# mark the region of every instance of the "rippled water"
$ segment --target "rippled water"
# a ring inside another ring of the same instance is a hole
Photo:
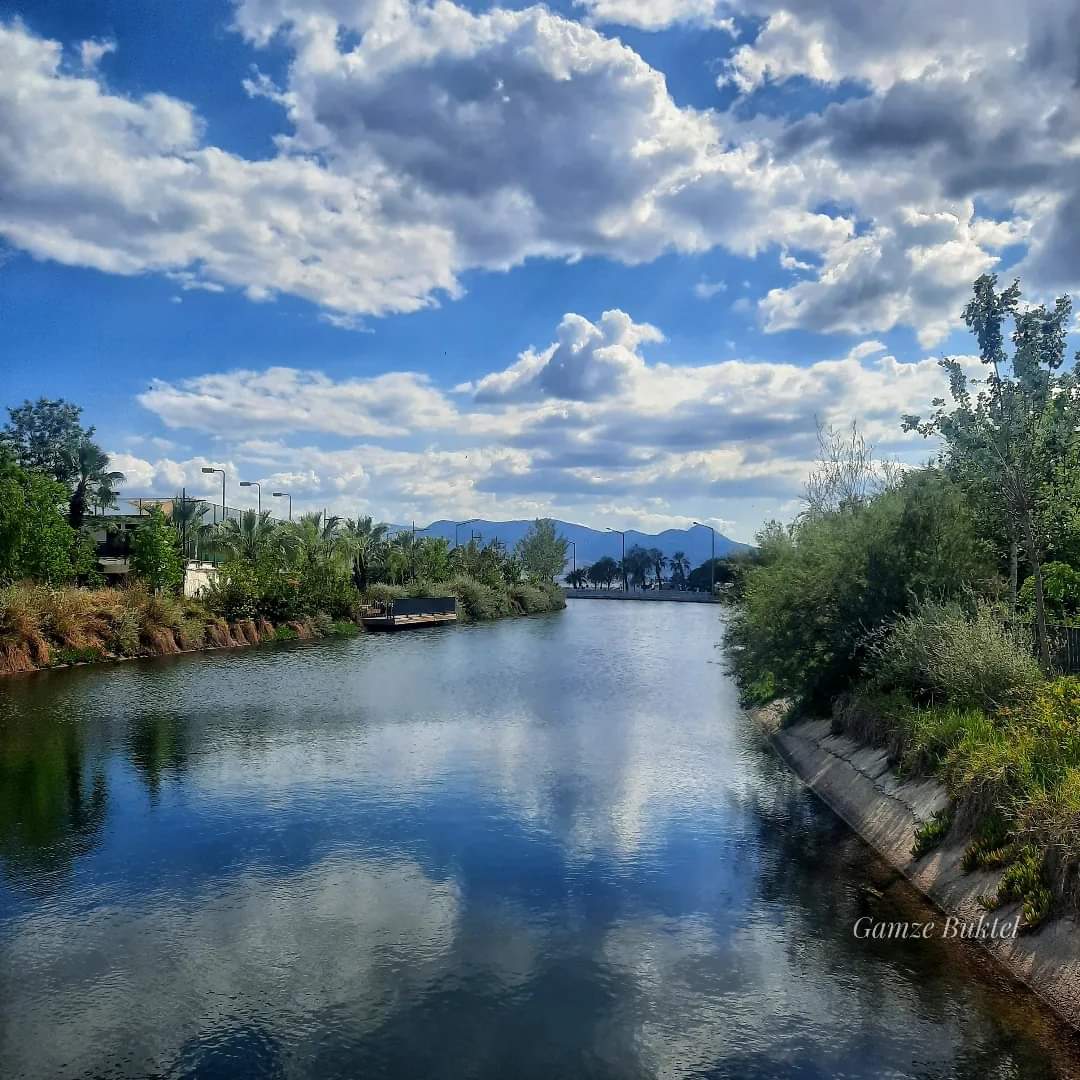
[[[1078,1045],[966,946],[854,941],[850,927],[858,916],[927,917],[917,900],[763,750],[740,712],[719,660],[717,612],[704,606],[573,600],[567,613],[477,626],[79,669],[5,681],[0,689],[0,1076],[399,1077],[1045,1077],[1074,1075]]]

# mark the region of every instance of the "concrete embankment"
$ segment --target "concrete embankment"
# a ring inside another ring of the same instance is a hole
[[[961,866],[965,839],[950,835],[940,846],[918,860],[911,855],[916,828],[950,801],[944,789],[935,780],[900,780],[890,768],[885,752],[832,733],[829,720],[803,721],[781,728],[777,709],[758,710],[757,718],[775,748],[801,779],[855,831],[947,915],[955,915],[965,924],[975,924],[988,913],[978,898],[995,893],[1002,871],[964,873]],[[1080,1030],[1080,923],[1062,916],[1033,931],[1010,938],[979,941],[1004,967],[1028,986],[1067,1021]],[[1010,904],[993,913],[993,918],[1016,919],[1020,905]]]

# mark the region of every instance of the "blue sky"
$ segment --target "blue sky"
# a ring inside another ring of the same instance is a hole
[[[972,280],[981,272],[1020,273],[1033,300],[1074,289],[1080,113],[1074,77],[1076,5],[954,2],[944,23],[940,4],[908,0],[874,16],[844,0],[582,0],[543,7],[395,0],[201,0],[183,5],[0,3],[0,296],[5,404],[44,394],[77,401],[128,478],[129,495],[208,491],[200,467],[225,466],[237,506],[242,478],[293,491],[296,504],[399,521],[551,514],[593,525],[658,529],[706,519],[745,541],[768,516],[791,517],[814,452],[816,422],[859,423],[883,452],[918,461],[931,449],[898,433],[899,413],[924,408],[943,386],[935,358],[972,352],[958,317]]]

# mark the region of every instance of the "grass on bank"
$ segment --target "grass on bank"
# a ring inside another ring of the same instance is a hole
[[[455,595],[460,619],[471,621],[557,610],[565,606],[563,592],[555,586],[516,585],[502,591],[460,575],[448,583],[413,582],[408,588],[375,584],[362,598],[357,594],[348,617],[323,613],[303,614],[274,623],[261,614],[243,618],[226,619],[209,604],[166,593],[155,593],[138,581],[119,588],[52,587],[24,582],[0,589],[0,674],[31,671],[59,665],[125,657],[168,655],[197,649],[238,646],[273,640],[301,640],[318,637],[355,635],[364,611],[400,596]]]

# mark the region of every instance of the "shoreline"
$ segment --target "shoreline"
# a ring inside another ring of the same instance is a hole
[[[800,720],[782,728],[781,721],[785,706],[778,703],[750,711],[751,718],[778,755],[805,785],[865,842],[944,914],[974,924],[982,918],[1018,919],[1021,905],[1014,901],[989,914],[978,898],[994,892],[1003,870],[964,872],[961,865],[965,842],[950,833],[939,846],[917,859],[911,854],[917,827],[950,802],[944,788],[932,778],[901,780],[892,772],[885,751],[832,732],[831,720]],[[1035,931],[1013,937],[971,938],[1003,968],[1030,989],[1057,1017],[1080,1032],[1080,923],[1069,915],[1052,918]]]
[[[123,655],[105,653],[98,657],[70,661],[11,671],[0,670],[0,680],[37,675],[82,667],[101,667],[124,662],[242,649],[266,645],[335,640],[347,640],[370,633],[361,623],[350,620],[335,620],[331,630],[321,632],[312,620],[293,620],[276,626],[261,619],[262,629],[256,619],[228,625],[229,642],[225,643],[209,643],[193,648],[174,647]],[[460,620],[458,625],[471,625],[476,622],[494,622],[509,618],[520,618],[538,614],[552,614],[565,609],[553,608],[545,612],[515,612],[489,620]],[[280,634],[283,629],[291,633]],[[256,637],[252,641],[252,629]]]

